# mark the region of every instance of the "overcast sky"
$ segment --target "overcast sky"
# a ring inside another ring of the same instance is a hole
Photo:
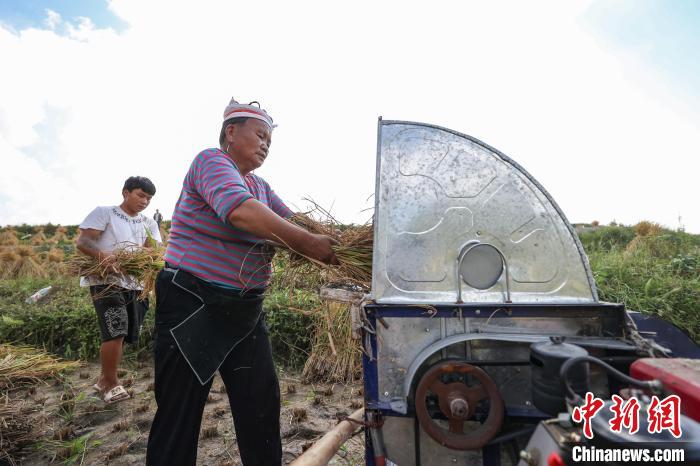
[[[231,95],[243,102],[258,100],[277,122],[269,159],[258,171],[291,206],[303,207],[302,197],[310,197],[346,222],[366,220],[374,188],[377,118],[427,122],[469,134],[504,152],[528,170],[551,193],[571,222],[635,223],[646,218],[676,229],[680,221],[689,232],[700,233],[700,197],[698,193],[700,139],[700,1],[668,1],[406,2],[205,1],[181,2],[126,0],[101,1],[0,0],[0,225],[27,223],[78,224],[94,206],[118,204],[123,180],[134,173],[150,177],[158,188],[147,215],[159,208],[169,219],[190,161],[200,150],[217,145],[222,112]]]

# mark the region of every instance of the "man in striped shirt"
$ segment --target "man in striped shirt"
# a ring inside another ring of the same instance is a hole
[[[253,104],[241,105],[232,99],[225,111],[218,149],[206,149],[196,156],[185,178],[180,197],[175,208],[166,255],[166,267],[159,276],[156,286],[155,394],[158,407],[150,433],[147,456],[147,465],[195,465],[197,456],[197,444],[203,411],[215,372],[219,372],[226,386],[234,420],[239,451],[244,465],[280,465],[282,451],[279,431],[280,393],[268,337],[262,314],[263,295],[271,274],[270,254],[264,240],[282,242],[300,253],[328,264],[337,263],[329,237],[311,233],[284,220],[293,214],[264,180],[253,173],[266,160],[271,142],[272,120],[266,112]]]

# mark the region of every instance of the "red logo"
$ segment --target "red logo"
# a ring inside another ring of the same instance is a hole
[[[627,428],[630,434],[635,434],[639,429],[639,415],[640,405],[637,399],[633,397],[625,402],[619,395],[612,395],[613,405],[610,409],[614,413],[614,417],[609,422],[610,428],[612,432],[621,433],[622,427]]]
[[[679,438],[682,433],[680,425],[680,398],[676,395],[670,395],[661,401],[657,396],[652,396],[650,405],[648,409],[648,433],[659,433],[664,430],[670,431],[675,438]]]
[[[682,432],[680,424],[680,415],[681,401],[678,395],[671,395],[661,400],[656,396],[652,396],[647,409],[648,423],[648,432],[652,434],[668,430],[676,438],[681,437]],[[612,395],[613,404],[610,409],[614,415],[609,422],[610,430],[619,433],[625,427],[631,435],[638,432],[639,426],[640,403],[635,396],[625,401],[619,395]],[[591,424],[592,420],[602,408],[604,404],[603,400],[595,397],[591,392],[587,392],[584,405],[574,407],[572,414],[572,420],[577,423],[583,422],[583,433],[586,438],[593,439]]]
[[[591,421],[604,405],[603,400],[597,398],[589,391],[586,395],[586,399],[585,403],[582,407],[577,406],[573,409],[572,418],[575,422],[579,423],[583,421],[583,432],[585,437],[589,439],[593,438],[591,425]]]

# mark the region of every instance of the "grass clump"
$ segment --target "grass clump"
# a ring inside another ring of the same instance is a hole
[[[76,464],[83,464],[86,455],[89,449],[95,448],[104,443],[100,440],[90,440],[95,432],[90,432],[75,439],[62,441],[52,440],[42,442],[41,447],[42,449],[55,452],[52,462],[58,460],[69,466]]]
[[[617,226],[611,226],[609,227],[603,227],[593,231],[588,231],[579,235],[581,241],[587,253],[590,254],[593,252],[601,251],[606,252],[626,247],[629,242],[636,236],[633,227]]]
[[[581,235],[597,285],[599,296],[602,301],[625,303],[626,308],[656,315],[672,323],[687,333],[696,343],[700,344],[700,251],[700,236],[668,230],[650,222],[641,222],[634,227],[607,227]],[[629,238],[630,231],[634,235]]]
[[[51,279],[30,279],[0,280],[0,341],[34,346],[69,359],[94,359],[99,355],[100,337],[96,314],[87,288],[80,287],[76,278],[62,277]],[[138,346],[127,345],[127,356],[131,357],[151,347],[154,323],[153,308],[146,315]],[[36,304],[26,304],[25,299],[36,291],[52,284],[52,293],[45,299]]]

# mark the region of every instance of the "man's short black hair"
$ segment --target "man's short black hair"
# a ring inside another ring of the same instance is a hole
[[[126,190],[130,192],[138,188],[142,189],[146,193],[152,196],[156,194],[156,190],[155,186],[151,180],[145,177],[139,176],[132,176],[127,179],[124,184],[123,190]]]
[[[230,125],[241,124],[246,122],[250,118],[246,117],[235,117],[224,121],[220,132],[219,143],[221,147],[225,139],[225,132],[226,128]]]

